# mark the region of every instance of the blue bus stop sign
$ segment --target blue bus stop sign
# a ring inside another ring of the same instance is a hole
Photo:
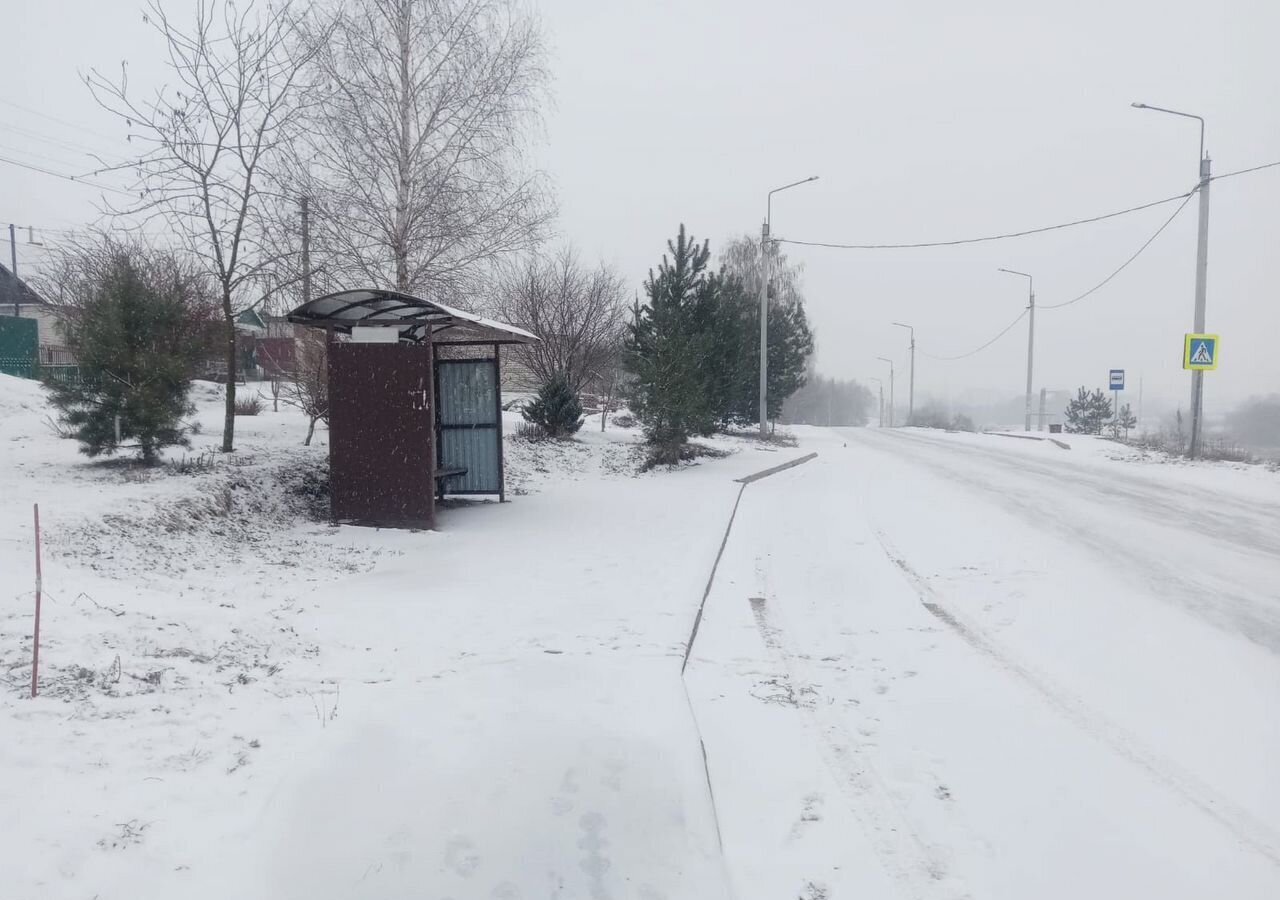
[[[1109,372],[1109,390],[1114,392],[1117,391],[1123,391],[1125,388],[1125,371],[1122,369],[1111,369]]]

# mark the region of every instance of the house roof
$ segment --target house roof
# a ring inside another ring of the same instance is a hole
[[[463,311],[440,303],[393,291],[376,289],[359,289],[330,294],[304,303],[288,313],[287,320],[295,324],[317,327],[332,327],[338,332],[349,333],[354,326],[397,327],[402,342],[422,342],[430,334],[432,343],[476,343],[495,344],[527,343],[539,340],[535,335],[517,327]]]
[[[260,332],[265,332],[267,327],[261,315],[254,308],[250,308],[243,311],[237,315],[235,321],[237,325],[251,331]]]
[[[44,300],[21,279],[14,275],[10,269],[0,263],[0,306],[12,306],[15,302],[24,305],[46,305]]]

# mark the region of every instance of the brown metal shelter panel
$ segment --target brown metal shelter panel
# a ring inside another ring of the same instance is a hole
[[[330,456],[331,513],[335,521],[370,525],[432,527],[434,508],[434,415],[432,409],[432,368],[429,344],[334,343],[329,344]]]

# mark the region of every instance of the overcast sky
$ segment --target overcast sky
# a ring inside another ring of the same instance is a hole
[[[814,174],[821,180],[774,197],[774,235],[812,241],[872,243],[944,240],[1018,230],[1104,213],[1183,192],[1195,184],[1198,135],[1194,121],[1129,108],[1135,99],[1204,115],[1215,174],[1280,160],[1279,4],[1273,0],[1087,0],[1055,4],[1010,0],[907,2],[826,2],[538,0],[551,49],[555,100],[535,154],[557,184],[561,238],[617,266],[637,288],[681,222],[715,248],[734,233],[758,234],[768,189]],[[978,346],[1011,321],[1026,304],[1026,280],[996,272],[1002,266],[1034,273],[1039,303],[1062,302],[1096,284],[1133,253],[1174,210],[1164,206],[1100,224],[970,247],[901,251],[848,251],[788,246],[790,257],[804,264],[809,313],[818,335],[818,365],[826,374],[863,379],[884,372],[878,356],[898,358],[905,387],[906,336],[892,321],[914,324],[921,354],[956,355]],[[0,20],[10,38],[0,59],[0,155],[64,172],[90,169],[85,147],[123,156],[122,128],[94,105],[77,74],[93,65],[111,68],[127,57],[137,83],[157,75],[155,44],[133,0],[62,0],[40,4],[4,0]],[[1192,328],[1196,211],[1193,200],[1145,254],[1099,293],[1073,306],[1037,316],[1036,387],[1104,386],[1108,367],[1126,367],[1132,388],[1143,375],[1148,402],[1186,403],[1188,379],[1180,368],[1182,334]],[[1250,394],[1280,390],[1280,168],[1213,183],[1207,329],[1223,334],[1222,368],[1205,379],[1209,414]],[[0,162],[0,221],[42,227],[46,244],[94,219],[95,191]],[[957,397],[976,389],[1014,397],[1024,390],[1026,320],[991,348],[965,361],[917,363],[917,394]],[[18,266],[29,270],[45,251],[20,245]]]

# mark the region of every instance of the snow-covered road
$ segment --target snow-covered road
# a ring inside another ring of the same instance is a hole
[[[894,460],[906,465],[896,469],[903,480],[917,480],[922,473],[940,477],[959,488],[979,513],[992,505],[1025,522],[1029,528],[1062,538],[1068,545],[1088,549],[1095,560],[1171,602],[1178,603],[1210,623],[1238,633],[1274,652],[1280,652],[1280,591],[1276,583],[1280,567],[1280,501],[1273,476],[1261,486],[1232,480],[1216,485],[1195,478],[1197,469],[1155,471],[1145,465],[1097,465],[1098,458],[1090,454],[1079,460],[1051,443],[1022,443],[988,436],[975,439],[954,435],[935,436],[921,431],[848,430],[841,433],[852,440],[858,467],[882,469]],[[1088,438],[1074,438],[1078,448]]]
[[[1274,473],[1117,461],[1104,442],[1074,439],[1073,449],[1000,437],[850,429],[827,439],[816,462],[748,488],[711,596],[690,673],[738,897],[863,895],[949,897],[1209,896],[1272,897],[1280,891],[1280,661],[1280,493]]]

